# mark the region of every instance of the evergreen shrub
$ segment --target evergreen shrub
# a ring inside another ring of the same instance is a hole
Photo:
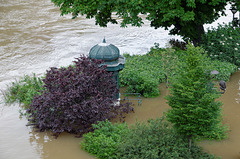
[[[221,95],[212,83],[211,74],[211,67],[206,65],[205,61],[207,59],[205,54],[203,54],[203,49],[199,47],[195,47],[189,44],[187,46],[186,54],[183,55],[184,63],[181,63],[178,68],[175,75],[171,80],[170,95],[166,96],[167,102],[172,109],[169,109],[166,115],[167,116],[167,120],[171,122],[178,132],[189,137],[189,141],[191,142],[191,138],[196,136],[205,137],[210,137],[213,132],[220,135],[216,135],[217,139],[221,139],[227,136],[223,133],[225,128],[222,125],[221,120],[222,102],[215,100],[221,96]],[[191,143],[189,146],[191,147]]]

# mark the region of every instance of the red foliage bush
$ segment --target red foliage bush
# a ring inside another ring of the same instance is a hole
[[[39,131],[51,130],[56,137],[61,133],[65,131],[67,132],[81,135],[92,130],[92,124],[97,124],[97,121],[101,121],[114,118],[117,116],[123,117],[123,113],[128,113],[134,109],[128,104],[113,105],[118,101],[115,97],[118,91],[117,88],[116,83],[113,79],[112,74],[106,71],[106,66],[98,67],[103,61],[88,58],[84,56],[82,56],[74,61],[75,65],[64,68],[52,68],[47,71],[46,78],[43,79],[45,90],[41,95],[35,97],[28,110],[27,111],[30,115],[29,121],[32,122]]]

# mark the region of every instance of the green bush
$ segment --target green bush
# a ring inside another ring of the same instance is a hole
[[[97,123],[99,124],[94,124],[92,125],[95,130],[93,133],[91,132],[88,133],[83,135],[84,140],[81,143],[81,147],[88,152],[102,159],[115,158],[116,158],[116,152],[118,148],[118,146],[121,141],[121,137],[127,133],[128,132],[128,128],[126,124],[127,123],[119,124],[113,124],[109,121],[107,120],[105,121],[101,121]]]
[[[236,65],[229,62],[224,62],[217,60],[206,60],[206,64],[209,65],[211,65],[212,69],[212,70],[216,70],[220,73],[218,74],[214,77],[214,80],[221,81],[219,80],[229,81],[230,77],[233,73],[237,71],[237,67]]]
[[[205,56],[205,58],[203,62],[203,65],[207,71],[208,70],[210,69],[210,71],[215,70],[219,72],[219,74],[213,76],[213,80],[214,80],[221,81],[219,80],[229,81],[230,77],[233,73],[237,71],[237,67],[236,65],[229,62],[225,62],[218,60],[209,58],[211,57]],[[178,56],[179,62],[184,63],[185,63],[185,60],[183,58],[184,56],[182,55],[186,54],[186,51],[177,51],[176,55]],[[204,54],[206,54],[205,52]],[[174,71],[176,71],[175,69]]]
[[[131,83],[128,85],[127,92],[135,92],[140,93],[145,97],[151,97],[158,96],[160,92],[158,88],[159,83],[157,79],[153,77],[149,76],[148,72],[146,71],[141,72],[129,71],[128,73],[128,77],[132,77],[133,78],[128,78],[128,81],[126,82]]]
[[[163,69],[161,69],[162,67],[162,63],[161,58],[160,56],[142,55],[135,55],[131,56],[127,54],[123,56],[127,57],[126,58],[125,69],[123,69],[120,73],[120,85],[121,87],[126,86],[128,86],[127,91],[129,93],[141,93],[143,96],[148,97],[152,97],[157,96],[161,93],[160,92],[158,88],[159,83],[165,80],[165,74]]]
[[[7,89],[4,93],[5,101],[8,103],[12,103],[16,101],[17,101],[24,104],[24,105],[27,109],[34,97],[34,96],[39,95],[40,95],[42,90],[44,90],[43,83],[41,79],[41,78],[36,77],[36,75],[35,74],[31,75],[33,76],[25,75],[17,81],[11,83],[11,85],[9,85]]]
[[[240,32],[240,28],[233,28],[231,23],[228,24],[220,25],[216,28],[217,29],[213,28],[208,30],[202,38],[202,44],[201,44],[206,51],[210,58],[215,60],[216,59],[222,61],[226,61],[234,64],[240,67],[240,37],[239,39]]]
[[[145,55],[135,55],[131,56],[128,54],[124,55],[126,59],[125,68],[120,73],[120,87],[127,86],[127,93],[141,93],[145,97],[151,97],[158,96],[160,93],[158,87],[158,85],[162,82],[168,81],[168,78],[174,76],[177,69],[181,63],[185,63],[185,60],[183,59],[183,55],[186,54],[186,50],[176,50],[168,48],[165,49],[161,48],[160,49],[158,44],[155,44],[155,46],[151,48],[150,52]],[[231,74],[237,70],[237,66],[228,62],[222,62],[218,60],[212,60],[206,57],[203,64],[207,69],[216,70],[220,73],[213,78],[216,80],[223,80],[228,81]]]
[[[165,122],[163,118],[154,120],[149,120],[147,124],[143,123],[138,123],[131,128],[129,133],[124,136],[122,143],[120,143],[117,154],[117,158],[126,159],[132,158],[135,159],[143,159],[148,158],[155,159],[159,158],[166,159],[197,159],[205,158],[203,159],[212,158],[217,158],[213,155],[210,155],[206,153],[198,146],[195,143],[192,145],[191,152],[189,152],[188,143],[185,136],[180,135],[166,122]]]
[[[192,147],[191,152],[189,152],[187,139],[183,136],[178,134],[163,118],[158,118],[160,119],[149,120],[148,123],[137,123],[131,127],[129,129],[126,124],[112,124],[108,121],[104,122],[99,122],[99,125],[94,125],[95,129],[94,133],[89,133],[84,135],[84,139],[81,144],[83,149],[96,156],[101,159],[110,159],[108,158],[117,159],[127,159],[131,158],[136,159],[156,159],[160,158],[165,159],[194,159],[209,159],[216,158],[215,156],[203,152],[202,148],[193,143]]]

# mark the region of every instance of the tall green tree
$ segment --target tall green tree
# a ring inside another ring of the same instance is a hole
[[[167,102],[171,107],[166,114],[168,120],[172,123],[179,133],[186,135],[189,139],[189,147],[191,147],[191,140],[193,136],[197,136],[204,137],[212,132],[217,130],[221,122],[220,118],[221,116],[221,107],[222,103],[215,100],[220,97],[220,93],[215,89],[211,81],[210,66],[209,68],[203,65],[205,60],[206,60],[206,56],[202,54],[203,50],[199,47],[195,47],[189,44],[187,47],[186,53],[183,58],[184,59],[179,66],[176,74],[171,80],[170,94],[165,98],[169,101]]]
[[[234,0],[51,0],[55,5],[59,6],[61,11],[61,15],[72,13],[74,19],[79,15],[84,15],[88,18],[95,18],[96,25],[106,27],[109,22],[116,24],[119,23],[123,28],[128,24],[135,26],[141,26],[145,18],[151,22],[150,26],[156,29],[162,27],[166,29],[171,29],[170,34],[174,35],[176,34],[182,36],[185,41],[191,40],[195,45],[201,41],[201,36],[204,32],[203,24],[211,23],[218,19],[222,15],[224,15],[224,9],[228,2],[232,1]],[[169,27],[174,26],[171,28]]]

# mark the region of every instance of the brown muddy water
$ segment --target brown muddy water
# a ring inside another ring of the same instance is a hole
[[[1,110],[0,125],[1,129],[0,134],[0,158],[3,159],[53,159],[92,159],[95,157],[81,150],[79,144],[81,142],[81,138],[76,138],[72,135],[65,133],[62,134],[56,139],[47,132],[36,132],[30,127],[25,126],[28,121],[24,118],[19,118],[19,107],[16,103],[15,105],[6,106]],[[227,82],[227,92],[221,96],[219,100],[223,102],[224,123],[230,126],[229,137],[222,141],[203,141],[198,144],[203,147],[205,151],[215,154],[222,157],[222,159],[236,159],[240,157],[240,128],[239,124],[240,118],[240,72],[235,72],[232,76],[229,82]],[[170,107],[166,103],[164,97],[170,93],[166,88],[164,83],[159,86],[161,92],[161,96],[154,98],[142,98],[142,105],[139,106],[136,101],[132,101],[135,109],[135,113],[128,114],[125,121],[130,125],[135,123],[137,121],[146,121],[151,118],[155,119],[162,116]]]
[[[56,67],[69,65],[77,57],[81,54],[87,54],[92,46],[101,42],[105,35],[107,42],[114,44],[119,48],[121,53],[140,54],[145,54],[155,42],[159,43],[160,47],[164,47],[169,39],[180,37],[174,36],[169,36],[167,31],[161,28],[156,30],[149,27],[149,23],[147,20],[142,27],[138,28],[129,26],[128,28],[119,28],[119,25],[115,25],[109,24],[107,28],[101,28],[95,25],[94,20],[82,17],[72,20],[70,15],[61,17],[58,8],[53,5],[50,0],[0,0],[0,89],[5,90],[7,85],[25,74],[29,75],[34,72],[38,75],[42,75],[50,67]],[[66,133],[61,134],[57,140],[47,132],[41,133],[36,132],[30,127],[26,127],[27,121],[25,118],[19,118],[19,104],[6,105],[2,102],[2,95],[0,92],[0,159],[90,159],[94,157],[81,150],[79,146],[80,138],[76,138],[72,135]],[[240,106],[239,104],[240,100],[240,73],[235,73],[228,84],[227,92],[220,99],[224,104],[224,122],[230,125],[230,129],[229,138],[220,142],[205,142],[201,143],[205,150],[220,156],[224,159],[236,159],[240,151],[240,128],[239,124]],[[169,109],[163,97],[168,93],[163,83],[160,87],[161,91],[161,96],[156,98],[143,99],[142,106],[135,105],[135,113],[128,115],[126,119],[127,123],[132,124],[136,121],[145,121],[150,118],[154,118],[161,117],[163,113]],[[227,5],[227,16],[221,18],[213,24],[205,25],[205,28],[215,26],[219,23],[228,22],[232,20],[232,15]]]
[[[240,159],[240,72],[238,71],[232,75],[229,82],[227,82],[227,91],[218,99],[223,102],[223,123],[230,128],[229,134],[227,139],[220,141],[202,141],[198,144],[203,147],[206,152],[212,153],[218,156],[221,156],[222,159]],[[143,98],[142,106],[137,106],[137,102],[135,105],[135,113],[128,115],[126,119],[127,123],[133,124],[136,120],[139,121],[145,121],[151,118],[157,118],[162,116],[170,107],[166,103],[164,96],[168,95],[169,91],[166,89],[165,84],[161,84],[160,87],[161,92],[161,96],[154,98]]]

